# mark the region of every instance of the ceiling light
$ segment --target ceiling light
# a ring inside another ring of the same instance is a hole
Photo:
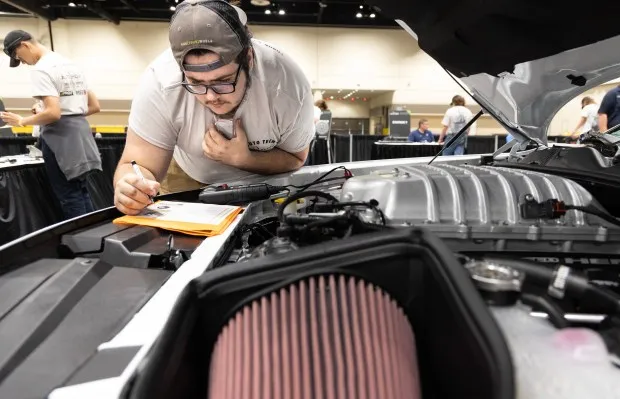
[[[272,3],[268,0],[251,0],[251,2],[250,3],[255,6],[268,6]]]
[[[283,9],[281,9],[278,11],[279,15],[283,15],[285,14],[285,10]]]
[[[362,8],[365,6],[361,5],[359,7],[360,9],[364,9]]]
[[[362,18],[362,14],[358,12],[356,15],[357,18]]]
[[[76,4],[72,2],[71,2],[67,4],[69,5],[67,6],[72,7],[76,7]]]
[[[271,10],[267,9],[266,11],[265,9],[265,14],[270,15],[271,14]]]
[[[176,9],[176,7],[174,6],[170,6],[170,11],[175,11]]]
[[[368,16],[371,18],[375,18],[375,14],[373,13],[372,13]]]

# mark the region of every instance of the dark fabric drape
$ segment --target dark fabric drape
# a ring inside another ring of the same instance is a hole
[[[435,156],[441,149],[443,145],[410,145],[404,144],[400,145],[396,144],[387,145],[383,144],[373,144],[372,155],[372,160],[404,158]]]
[[[332,152],[333,156],[332,162],[344,162],[407,157],[433,156],[441,149],[439,146],[427,147],[400,146],[394,145],[391,146],[377,147],[375,143],[384,139],[384,136],[376,135],[368,135],[340,133],[333,133],[331,137]],[[466,154],[486,154],[495,152],[495,136],[470,136],[468,139]],[[310,160],[307,165],[318,165],[328,163],[327,152],[326,139],[315,140],[314,151],[310,156]],[[501,135],[498,140],[498,147],[505,143],[505,136]],[[553,137],[549,137],[549,141],[563,141]],[[350,145],[352,140],[353,151],[351,155]]]
[[[0,245],[55,223],[62,221],[62,212],[49,184],[46,172],[42,164],[37,165],[28,165],[5,169],[0,169]]]
[[[114,194],[113,187],[113,178],[116,167],[121,157],[125,143],[125,137],[106,137],[95,140],[100,152],[102,163],[102,170],[104,171],[90,174],[87,181],[89,190],[93,203],[95,209],[101,209],[113,205],[113,198]]]
[[[328,163],[327,143],[327,139],[315,139],[311,144],[310,148],[309,157],[307,165],[319,165]]]
[[[333,157],[331,162],[337,162],[366,161],[371,159],[372,149],[374,143],[381,140],[383,136],[341,133],[335,133],[331,135],[331,145]],[[328,163],[327,150],[327,143],[325,139],[315,140],[313,149],[310,153],[308,165],[317,165]],[[351,160],[351,152],[350,148],[351,144],[353,148]]]
[[[9,156],[23,154],[29,153],[28,152],[27,146],[36,143],[36,138],[29,136],[17,137],[0,137],[0,156]]]
[[[375,142],[379,141],[384,137],[375,135],[353,135],[353,161],[364,161],[371,160],[372,154],[372,150]]]
[[[333,162],[350,162],[350,140],[349,134],[337,133],[332,135],[332,146],[334,157]]]
[[[495,150],[495,136],[468,136],[467,143],[466,154],[484,154],[493,153]],[[498,147],[504,144],[498,142]],[[505,144],[505,139],[502,138],[502,139]]]
[[[374,143],[383,139],[383,136],[369,135],[337,133],[332,135],[335,157],[335,162],[350,162],[371,160],[372,148]]]
[[[14,168],[0,169],[0,245],[55,223],[62,221],[62,213],[50,185],[43,164],[18,166]],[[125,142],[125,136],[105,137],[95,139],[101,155],[103,172],[95,171],[89,174],[87,178],[87,186],[95,209],[102,209],[113,205],[113,175],[124,148]],[[29,137],[17,137],[13,138],[0,138],[0,150],[3,155],[15,155],[27,153],[26,145],[33,144],[37,140]]]

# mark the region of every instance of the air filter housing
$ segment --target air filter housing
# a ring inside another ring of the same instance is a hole
[[[211,270],[189,283],[179,298],[160,336],[140,365],[124,398],[246,398],[250,399],[345,398],[444,398],[515,399],[513,370],[508,348],[492,315],[475,288],[467,272],[440,240],[426,230],[411,228],[360,235]]]

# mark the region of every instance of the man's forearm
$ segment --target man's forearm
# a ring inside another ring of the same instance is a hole
[[[22,123],[24,126],[33,125],[46,125],[58,121],[61,117],[50,111],[46,110],[42,112],[35,115],[29,116],[22,119]]]
[[[269,151],[250,151],[249,157],[241,164],[235,166],[241,169],[250,172],[264,175],[283,173],[299,169],[303,166],[304,161],[295,155],[276,148]]]

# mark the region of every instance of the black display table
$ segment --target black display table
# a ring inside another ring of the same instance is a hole
[[[387,159],[402,158],[423,157],[434,156],[441,150],[443,146],[435,143],[431,144],[423,143],[410,143],[406,142],[402,143],[396,142],[375,142],[372,151],[371,159],[374,160]]]
[[[26,146],[36,143],[36,139],[31,137],[12,137],[10,138],[0,138],[0,153],[7,155],[0,161],[0,245],[47,226],[62,221],[62,213],[49,183],[42,159],[36,160],[30,160],[20,155],[28,152]],[[105,137],[96,140],[101,155],[103,171],[90,174],[87,179],[87,186],[93,202],[93,206],[97,210],[113,206],[113,174],[124,149],[125,137]]]

